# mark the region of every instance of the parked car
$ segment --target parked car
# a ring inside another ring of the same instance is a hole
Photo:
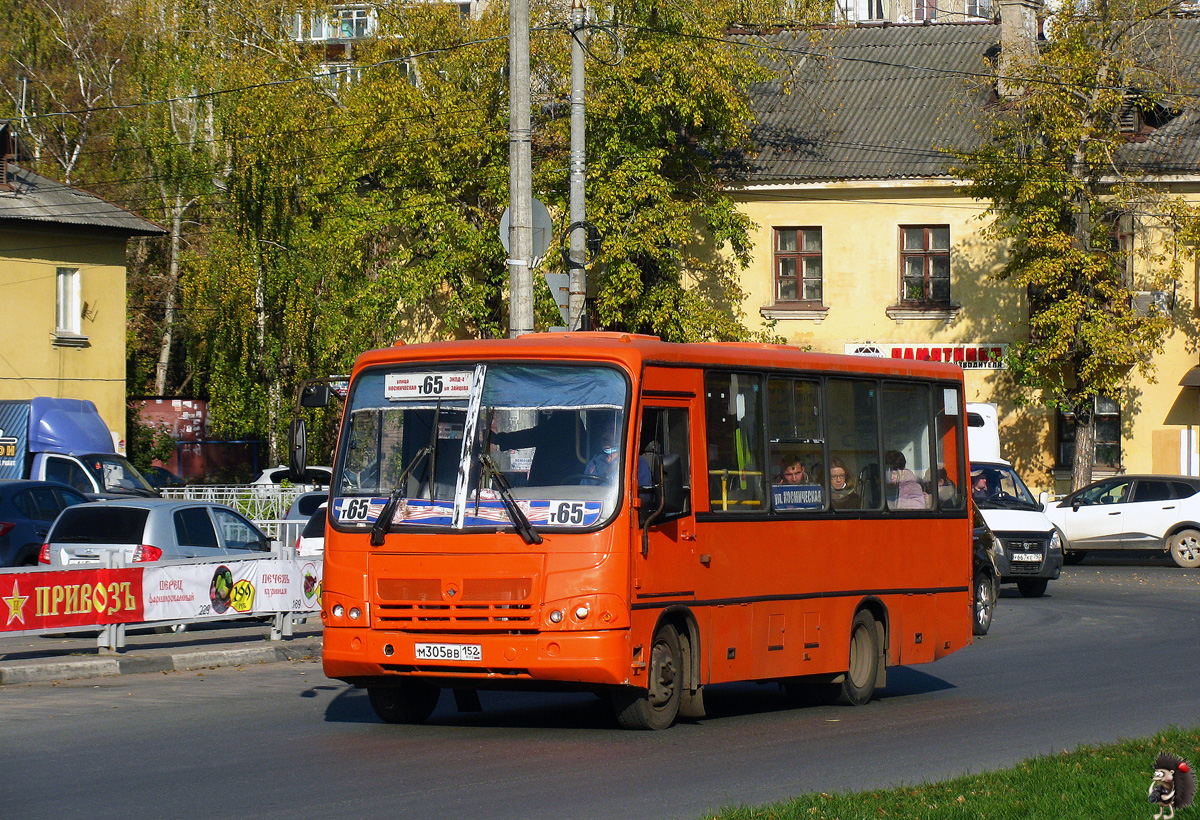
[[[318,509],[326,503],[329,495],[326,490],[303,492],[295,498],[285,517],[288,520],[299,520],[308,521]]]
[[[327,487],[331,484],[332,468],[324,466],[308,466],[305,472],[304,481],[296,486],[303,486],[309,490],[319,487]],[[251,483],[257,485],[280,485],[285,481],[291,482],[288,466],[281,465],[262,471]]]
[[[158,499],[104,501],[69,507],[55,521],[39,556],[39,563],[60,566],[101,562],[105,553],[122,552],[126,563],[147,562],[162,560],[243,555],[269,551],[272,543],[255,525],[231,508],[211,502]]]
[[[323,556],[327,514],[327,503],[321,503],[305,525],[296,542],[296,556],[302,558]]]
[[[178,475],[164,467],[156,465],[153,465],[140,470],[141,474],[154,489],[159,490],[164,488],[185,486],[186,482]]]
[[[1072,493],[1047,507],[1046,514],[1063,533],[1068,564],[1076,562],[1092,550],[1138,550],[1167,551],[1178,566],[1185,568],[1200,567],[1200,478],[1174,475],[1121,475],[1095,482]]]
[[[974,515],[973,544],[973,635],[987,635],[992,622],[997,601],[1000,575],[995,558],[998,541],[988,527],[980,511],[976,508]]]
[[[1001,457],[996,405],[987,403],[967,403],[968,445],[971,467],[971,490],[974,506],[979,510],[996,540],[995,559],[1000,583],[1014,583],[1023,597],[1038,597],[1044,594],[1049,581],[1059,578],[1064,561],[1060,534],[1010,463]]]
[[[89,498],[71,487],[57,482],[34,480],[1,480],[0,485],[0,566],[31,566],[37,564],[39,551],[51,526],[61,511],[70,506],[90,502]]]

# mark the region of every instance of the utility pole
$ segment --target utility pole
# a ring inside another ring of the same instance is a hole
[[[509,141],[510,153],[510,222],[509,245],[510,304],[509,335],[513,337],[533,331],[532,227],[531,87],[530,78],[529,0],[510,0],[509,75],[510,115]]]
[[[581,40],[586,20],[586,10],[582,0],[573,0],[571,15],[572,50],[571,57],[571,99],[569,204],[571,231],[569,243],[568,331],[582,330],[587,286],[586,255],[587,229],[585,223],[586,213],[585,202],[586,166],[585,139],[585,55]]]

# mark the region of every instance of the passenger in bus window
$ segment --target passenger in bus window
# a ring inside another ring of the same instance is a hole
[[[802,484],[807,483],[808,479],[807,472],[799,457],[792,456],[790,457],[785,457],[781,466],[781,471],[775,483],[780,484]]]
[[[835,457],[831,459],[829,472],[832,504],[835,509],[858,509],[861,505],[861,498],[855,489],[853,481],[850,479],[848,470],[842,459]]]
[[[957,506],[957,489],[954,483],[949,477],[945,467],[938,469],[937,492],[940,501],[943,506]]]
[[[895,450],[890,450],[885,453],[884,461],[887,472],[886,476],[889,505],[895,509],[929,509],[929,497],[914,473],[906,468],[906,460],[903,454]]]

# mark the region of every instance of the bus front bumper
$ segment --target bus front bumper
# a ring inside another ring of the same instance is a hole
[[[478,686],[542,682],[603,685],[646,684],[642,663],[633,663],[628,629],[587,632],[550,632],[531,635],[445,634],[325,627],[322,653],[324,670],[328,677],[344,680],[398,676],[419,676]]]

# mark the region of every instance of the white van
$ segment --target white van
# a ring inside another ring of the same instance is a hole
[[[1000,456],[997,407],[989,403],[967,403],[968,451],[971,466],[972,498],[998,543],[995,556],[1001,583],[1015,583],[1023,597],[1038,597],[1045,593],[1048,582],[1059,577],[1063,563],[1061,535],[1044,513],[1044,506],[1037,501],[1011,465]]]

